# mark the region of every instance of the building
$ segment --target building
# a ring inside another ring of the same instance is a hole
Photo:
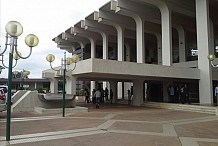
[[[218,73],[216,68],[212,68],[207,58],[208,54],[213,54],[218,55],[218,0],[119,0],[112,0],[101,7],[76,24],[65,30],[53,39],[59,49],[63,49],[71,53],[80,55],[82,60],[78,62],[75,70],[67,73],[67,88],[66,92],[69,94],[75,94],[78,81],[84,81],[89,82],[90,89],[101,87],[109,86],[113,91],[115,96],[114,101],[119,97],[124,97],[127,90],[133,85],[134,105],[140,105],[146,101],[155,101],[168,102],[169,100],[167,89],[169,85],[182,85],[187,84],[189,89],[189,94],[192,102],[208,105],[214,104],[213,93],[213,86],[217,83],[218,77]],[[58,81],[62,75],[61,71],[57,72],[49,69],[42,72],[44,78],[48,78],[51,82],[51,92],[57,92]],[[69,68],[73,68],[72,64]]]
[[[37,79],[27,78],[23,79],[19,78],[13,78],[12,81],[12,90],[14,91],[19,90],[22,86],[23,84],[24,89],[29,90],[35,90],[39,89],[50,90],[50,81],[46,79]],[[7,85],[8,79],[6,78],[1,78],[0,81],[0,85]]]

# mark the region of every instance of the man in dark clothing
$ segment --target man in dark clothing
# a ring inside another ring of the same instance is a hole
[[[109,93],[107,92],[109,92],[106,86],[104,93],[105,91],[105,97],[106,101],[109,101],[108,96]]]

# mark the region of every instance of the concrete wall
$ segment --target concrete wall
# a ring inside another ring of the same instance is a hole
[[[34,111],[35,106],[36,107],[49,108],[61,108],[62,106],[62,100],[44,100],[39,98],[38,96],[38,92],[36,91],[27,91],[24,95],[19,98],[19,100],[12,105],[12,111]],[[75,106],[74,100],[66,100],[66,108],[73,107]]]

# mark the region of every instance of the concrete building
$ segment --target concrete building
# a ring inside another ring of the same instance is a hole
[[[23,84],[24,88],[24,89],[29,90],[34,90],[38,89],[42,88],[40,89],[45,89],[50,90],[50,81],[46,79],[41,79],[33,78],[35,79],[29,78],[24,79],[18,78],[13,78],[12,81],[12,90],[14,91],[19,90],[22,86]],[[6,78],[1,78],[0,81],[0,85],[7,85],[8,81],[8,79]]]
[[[208,54],[214,54],[218,55],[218,0],[116,0],[112,0],[101,7],[76,24],[65,30],[53,39],[59,49],[63,49],[73,54],[78,54],[82,60],[78,62],[75,70],[67,73],[67,87],[66,92],[69,94],[75,94],[77,83],[76,81],[88,81],[91,90],[100,86],[103,81],[103,87],[107,86],[114,91],[114,103],[118,97],[125,97],[127,89],[133,85],[134,105],[140,105],[147,101],[155,101],[168,102],[169,100],[167,89],[169,85],[182,85],[187,84],[192,102],[208,105],[214,104],[213,93],[213,86],[217,83],[218,77],[218,73],[216,68],[212,68],[207,58]],[[48,78],[51,82],[50,87],[53,93],[57,92],[57,84],[62,74],[49,69],[42,72],[44,78]],[[73,68],[72,64],[69,68]]]

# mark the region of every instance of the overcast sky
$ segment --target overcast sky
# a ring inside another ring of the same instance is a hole
[[[30,78],[41,78],[42,70],[49,69],[49,63],[45,60],[47,54],[51,53],[55,55],[56,59],[53,65],[55,66],[59,66],[61,61],[60,61],[63,56],[63,51],[56,47],[58,46],[52,40],[52,39],[84,18],[94,11],[98,10],[102,6],[110,0],[0,0],[0,15],[1,41],[1,46],[4,47],[5,41],[5,26],[9,21],[13,20],[17,21],[21,23],[23,27],[23,33],[18,39],[18,49],[23,56],[27,56],[29,52],[29,48],[25,44],[24,40],[26,36],[31,33],[37,35],[39,39],[39,43],[38,46],[34,47],[32,54],[29,58],[24,60],[20,59],[17,66],[13,70],[20,71],[24,69],[30,71]],[[0,75],[0,78],[7,78],[8,70],[4,69]],[[5,64],[9,65],[8,64],[8,51],[5,58]],[[70,56],[69,52],[67,56]]]

